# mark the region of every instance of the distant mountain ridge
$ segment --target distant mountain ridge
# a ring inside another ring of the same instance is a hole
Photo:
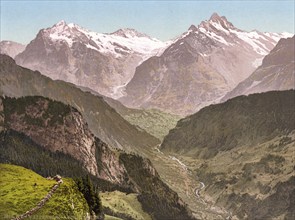
[[[25,50],[15,58],[18,64],[31,69],[40,71],[43,74],[53,79],[58,79],[73,83],[79,86],[88,87],[103,95],[114,97],[120,96],[120,88],[124,86],[132,77],[135,71],[137,65],[149,57],[161,53],[162,50],[170,44],[166,43],[150,37],[145,34],[140,33],[133,29],[122,29],[110,34],[103,34],[90,31],[73,23],[68,24],[63,20],[49,28],[40,30],[35,39],[30,42]]]
[[[240,83],[231,91],[222,98],[222,101],[241,95],[246,95],[250,94],[263,92],[277,90],[282,90],[295,89],[295,83],[294,79],[295,75],[295,59],[294,55],[295,41],[295,36],[291,37],[293,38],[281,39],[272,51],[266,56],[264,58],[261,66],[260,66],[246,79]]]
[[[13,58],[15,58],[15,56],[24,51],[26,46],[22,44],[16,42],[10,41],[1,41],[0,44],[0,54],[5,54]]]
[[[87,87],[105,96],[118,99],[130,108],[154,108],[174,114],[183,115],[190,114],[211,103],[217,102],[240,82],[245,79],[260,65],[263,58],[275,45],[280,38],[291,36],[287,33],[264,33],[257,31],[246,32],[237,28],[223,16],[214,13],[209,20],[202,21],[198,26],[193,25],[183,34],[172,41],[163,42],[130,28],[120,29],[110,34],[102,34],[93,32],[72,23],[68,24],[63,20],[49,28],[40,30],[35,39],[30,42],[25,50],[16,56],[16,61],[19,65],[38,71],[51,78],[67,81],[83,87]]]
[[[263,33],[256,31],[246,32],[237,28],[223,16],[214,13],[209,20],[201,22],[198,26],[192,25],[187,32],[178,38],[159,56],[155,56],[150,58],[137,67],[133,78],[126,86],[126,95],[120,98],[120,101],[127,106],[135,108],[155,108],[172,113],[184,115],[190,114],[211,103],[217,102],[240,82],[249,76],[260,64],[263,58],[276,44],[280,38],[290,36],[288,33],[279,34],[273,33]]]

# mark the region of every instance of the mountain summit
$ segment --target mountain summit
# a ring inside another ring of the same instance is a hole
[[[172,113],[184,115],[194,113],[199,109],[209,104],[216,102],[240,82],[248,77],[261,63],[263,58],[276,44],[280,38],[288,36],[290,34],[263,33],[256,31],[247,32],[237,28],[223,16],[214,13],[209,20],[202,21],[198,26],[193,25],[167,48],[162,55],[152,57],[137,67],[133,78],[126,87],[126,95],[120,99],[125,105],[135,108],[155,108]]]
[[[91,31],[72,23],[68,24],[63,20],[50,27],[40,30],[35,39],[31,41],[25,50],[20,54],[16,58],[17,63],[25,67],[35,70],[39,70],[43,74],[53,79],[57,79],[67,81],[83,87],[88,87],[101,94],[115,98],[120,95],[120,88],[127,84],[133,76],[136,67],[142,62],[152,56],[159,54],[168,44],[141,33],[133,29],[122,29],[110,34],[104,34]]]
[[[130,38],[137,37],[145,37],[151,39],[152,39],[151,37],[145,34],[141,33],[134,29],[130,28],[122,28],[124,29],[120,29],[110,34],[113,35],[119,36],[123,37],[128,38],[132,37]]]

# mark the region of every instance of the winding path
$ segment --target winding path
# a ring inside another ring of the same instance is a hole
[[[63,181],[61,177],[58,175],[57,175],[52,179],[56,180],[57,183],[55,184],[54,185],[48,193],[35,207],[23,214],[19,216],[12,219],[13,220],[21,220],[26,218],[32,215],[44,206],[46,202],[50,199],[55,192]]]
[[[200,190],[202,190],[205,186],[206,185],[202,182],[200,182],[200,187],[195,188],[195,194],[197,198],[200,198]]]

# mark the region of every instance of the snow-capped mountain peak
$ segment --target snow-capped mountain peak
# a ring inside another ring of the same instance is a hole
[[[191,25],[188,31],[181,36],[183,37],[190,37],[189,33],[194,32],[197,38],[206,36],[218,44],[222,43],[221,46],[234,46],[239,44],[246,50],[253,50],[261,56],[264,56],[269,53],[269,52],[280,39],[290,37],[293,35],[289,33],[263,33],[255,30],[248,32],[237,28],[224,16],[220,16],[216,13],[213,13],[209,20],[202,21],[197,27],[195,25]]]
[[[62,20],[60,21],[53,26],[59,27],[57,26],[62,26],[66,25],[66,24],[65,20]]]
[[[226,34],[230,34],[227,32],[231,29],[236,29],[232,23],[228,21],[226,17],[224,16],[220,16],[216,13],[213,13],[209,20],[202,21],[198,27],[199,28],[203,28],[208,31],[218,31],[225,32]]]
[[[83,87],[89,87],[103,95],[110,96],[115,98],[122,95],[121,91],[126,84],[131,80],[137,66],[144,61],[154,55],[160,55],[171,42],[163,42],[157,39],[152,38],[133,29],[121,29],[113,33],[96,33],[73,23],[67,23],[63,20],[48,28],[40,30],[35,39],[31,41],[26,50],[17,57],[17,62],[23,66],[39,71],[48,76],[54,79],[59,79],[67,81]]]
[[[134,29],[130,28],[124,28],[120,29],[110,34],[112,35],[119,36],[127,38],[142,37],[150,38],[151,40],[151,37],[143,33],[141,33]]]
[[[116,57],[122,57],[125,53],[130,53],[147,54],[144,58],[158,54],[158,52],[164,50],[162,49],[169,45],[166,43],[154,38],[152,38],[133,29],[128,28],[120,29],[113,33],[109,34],[98,33],[91,31],[72,23],[68,24],[63,20],[50,27],[44,30],[44,34],[52,41],[56,42],[57,41],[66,43],[70,48],[73,46],[73,43],[78,42],[84,44],[88,48],[98,51],[105,54],[112,54]]]

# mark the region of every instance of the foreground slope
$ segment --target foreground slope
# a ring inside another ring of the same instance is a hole
[[[89,175],[102,191],[118,190],[130,193],[135,193],[138,200],[142,205],[142,209],[154,219],[161,219],[165,218],[174,219],[184,218],[188,219],[192,219],[190,212],[182,201],[175,192],[170,189],[163,181],[149,160],[134,154],[128,154],[120,150],[114,150],[93,135],[79,112],[72,107],[56,101],[51,100],[47,98],[34,96],[34,97],[11,98],[7,97],[0,99],[0,124],[2,132],[0,134],[0,162],[17,164],[31,169],[45,176],[50,175],[57,172],[63,176],[78,177]]]
[[[293,205],[295,193],[294,178],[294,163],[295,119],[295,90],[276,91],[237,97],[222,104],[212,105],[201,110],[197,113],[179,121],[176,128],[170,131],[160,147],[163,151],[175,156],[194,172],[198,180],[202,182],[203,188],[196,188],[196,196],[208,203],[213,203],[221,206],[231,211],[231,215],[239,219],[294,219],[294,212]]]
[[[293,38],[281,39],[275,47],[263,60],[262,65],[258,68],[246,79],[240,83],[231,91],[222,98],[223,101],[225,101],[236,96],[269,91],[294,89],[295,87],[294,74],[295,76],[295,59],[294,55],[295,41],[295,36],[291,37]]]
[[[32,171],[22,167],[8,164],[0,164],[1,177],[0,178],[0,189],[1,193],[0,206],[0,219],[9,219],[18,216],[35,207],[38,202],[47,194],[56,182],[55,180],[48,180]],[[47,203],[38,211],[32,216],[35,218],[42,218],[46,217],[55,218],[64,218],[68,219],[72,218],[77,219],[83,219],[89,216],[89,209],[86,201],[81,193],[72,179],[68,178],[63,178],[63,182]],[[71,200],[71,203],[67,202]]]
[[[135,150],[144,147],[154,146],[160,142],[157,139],[132,125],[125,120],[100,97],[94,95],[88,92],[84,92],[73,85],[62,81],[54,81],[49,78],[42,75],[38,72],[23,68],[15,64],[14,60],[9,57],[4,55],[0,55],[0,94],[13,97],[18,97],[32,95],[39,95],[51,98],[73,106],[80,111],[87,122],[89,127],[94,134],[102,140],[111,146],[119,148],[123,148],[129,150]]]

